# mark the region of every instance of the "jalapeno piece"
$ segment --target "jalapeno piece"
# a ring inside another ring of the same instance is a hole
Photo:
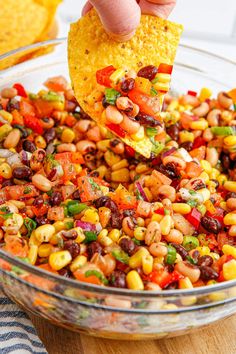
[[[191,251],[190,250],[194,249],[199,246],[199,242],[198,238],[197,238],[193,236],[184,236],[183,241],[183,246],[187,251]]]
[[[168,252],[166,256],[166,263],[169,264],[174,264],[176,259],[176,253],[177,255],[176,249],[172,246],[168,245],[167,248]]]

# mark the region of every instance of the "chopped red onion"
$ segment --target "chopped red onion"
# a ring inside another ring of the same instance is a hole
[[[143,200],[147,202],[149,201],[142,186],[139,182],[136,182],[135,185],[137,189]]]

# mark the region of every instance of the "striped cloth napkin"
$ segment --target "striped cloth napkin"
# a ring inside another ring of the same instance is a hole
[[[39,338],[36,331],[27,315],[14,303],[9,299],[5,296],[0,287],[0,354],[6,354],[10,353],[15,354],[48,354],[43,344]]]

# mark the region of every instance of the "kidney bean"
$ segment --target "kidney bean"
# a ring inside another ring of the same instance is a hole
[[[22,146],[25,151],[32,153],[36,150],[36,147],[34,143],[29,140],[24,140]]]
[[[111,200],[109,197],[107,201],[106,201],[104,206],[110,209],[112,212],[117,213],[118,211],[118,207],[116,203],[112,200]]]
[[[50,198],[50,202],[53,206],[57,206],[61,204],[62,200],[63,200],[61,192],[53,192]]]
[[[64,249],[69,251],[72,257],[73,258],[77,257],[80,253],[80,245],[76,242],[72,240],[69,240],[64,242]]]
[[[171,137],[172,140],[177,141],[178,141],[179,133],[179,129],[177,125],[176,124],[172,124],[174,125],[171,125],[168,127],[166,129],[167,134]]]
[[[172,245],[176,250],[177,252],[182,258],[184,260],[188,257],[188,253],[183,246],[180,245],[176,243],[171,243],[171,247]]]
[[[126,93],[127,93],[133,89],[135,85],[135,80],[133,78],[129,78],[125,80],[124,80],[121,85],[121,90]]]
[[[44,205],[44,200],[42,196],[40,196],[36,198],[35,199],[33,203],[33,205],[39,208],[42,207],[43,203]]]
[[[217,279],[218,278],[218,274],[215,270],[208,266],[202,266],[200,267],[201,277],[200,275],[201,279],[208,281],[207,280]]]
[[[212,217],[208,216],[203,216],[201,219],[201,225],[208,231],[212,233],[216,234],[221,230],[222,226],[220,222]]]
[[[159,120],[158,120],[153,117],[142,112],[139,112],[135,119],[136,120],[142,125],[146,125],[150,127],[153,127],[162,126],[162,125]]]
[[[61,234],[65,240],[66,239],[75,240],[77,238],[78,234],[76,230],[70,230],[68,231],[62,231]]]
[[[14,185],[14,182],[11,180],[5,180],[2,184],[2,188],[7,187],[5,186],[10,186]]]
[[[82,200],[80,198],[80,194],[79,190],[76,190],[72,195],[72,199],[76,200],[80,200],[78,201]]]
[[[14,98],[13,98],[9,100],[6,107],[7,111],[11,113],[14,110],[18,110],[20,109],[19,102],[19,101]]]
[[[44,225],[46,224],[50,224],[50,221],[44,216],[38,216],[40,217],[36,217],[35,220],[37,222],[38,226]]]
[[[94,200],[93,204],[94,202],[94,204],[97,209],[101,207],[105,206],[106,202],[107,202],[111,199],[107,196],[103,196],[99,198],[95,200]]]
[[[120,214],[118,213],[120,212],[112,212],[110,222],[112,228],[116,228],[121,229],[122,225],[122,219]]]
[[[110,286],[120,288],[126,288],[126,277],[125,273],[120,270],[117,270],[113,271],[109,278],[109,282]]]
[[[54,140],[56,136],[55,128],[51,128],[47,130],[46,131],[43,136],[47,143],[48,144]]]
[[[180,145],[180,147],[181,147],[188,151],[189,153],[192,149],[193,145],[193,143],[189,141],[187,142],[185,142]]]
[[[224,169],[227,170],[231,168],[232,166],[232,162],[230,158],[227,154],[222,153],[220,157],[220,159],[222,163]]]
[[[142,77],[150,80],[150,81],[154,79],[158,71],[157,67],[152,65],[147,65],[149,66],[146,66],[140,69],[137,74],[138,77]]]
[[[179,173],[176,166],[173,162],[170,162],[166,164],[167,165],[161,164],[157,166],[156,167],[157,170],[165,175],[171,179],[176,178],[179,176]]]
[[[102,246],[96,241],[92,241],[94,242],[89,243],[87,247],[87,251],[89,259],[93,258],[92,257],[95,253],[102,254],[103,250]]]
[[[12,176],[13,174],[13,178],[22,179],[28,180],[32,174],[32,170],[28,167],[26,166],[22,166],[20,167],[16,167],[13,171]]]
[[[201,266],[211,266],[213,264],[213,260],[211,256],[207,255],[203,255],[205,256],[201,256],[198,260],[198,265]]]
[[[191,256],[194,261],[197,262],[200,256],[200,254],[198,250],[192,250],[191,252]]]
[[[137,248],[133,240],[125,237],[123,238],[122,238],[119,244],[122,249],[123,250],[130,255],[132,255],[134,253],[136,248]]]

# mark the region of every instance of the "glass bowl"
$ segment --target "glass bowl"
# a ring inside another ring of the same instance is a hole
[[[0,250],[0,280],[4,291],[11,299],[33,314],[40,316],[59,326],[92,335],[107,338],[131,340],[170,337],[186,333],[196,328],[204,326],[231,315],[236,312],[236,281],[230,281],[208,286],[193,289],[160,291],[135,291],[97,286],[61,277],[30,265]],[[181,45],[179,48],[172,79],[172,90],[179,92],[185,92],[189,90],[198,90],[203,87],[210,87],[215,94],[221,90],[226,90],[234,87],[236,80],[235,62],[211,54],[201,50]],[[37,44],[3,55],[0,59],[0,66],[3,61],[9,61],[13,55],[17,58],[36,51],[42,53],[46,50],[47,54],[27,61],[0,72],[0,88],[18,82],[22,82],[29,91],[38,91],[44,81],[50,76],[61,75],[68,77],[67,56],[66,51],[67,43],[65,39],[59,39]]]

